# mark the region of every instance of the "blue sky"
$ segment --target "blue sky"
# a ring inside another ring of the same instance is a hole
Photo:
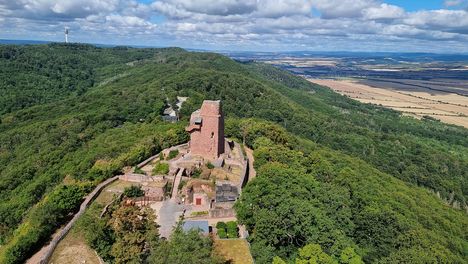
[[[444,1],[442,0],[387,0],[389,1],[385,1],[385,3],[391,4],[403,7],[404,9],[408,11],[429,10],[440,9],[445,7],[444,5]]]
[[[329,51],[407,51],[449,53],[459,52],[468,53],[468,0],[266,0],[60,0],[0,0],[0,38],[63,41],[63,31],[65,27],[70,29],[70,41],[79,42],[128,45],[169,46],[214,50],[290,51],[294,50]]]

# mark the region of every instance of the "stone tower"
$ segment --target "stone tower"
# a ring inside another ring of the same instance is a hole
[[[222,154],[225,152],[224,127],[224,119],[222,111],[221,102],[219,101],[204,100],[200,109],[192,113],[189,126],[185,129],[190,133],[190,153],[193,155],[201,156],[206,159],[211,160],[215,160]]]

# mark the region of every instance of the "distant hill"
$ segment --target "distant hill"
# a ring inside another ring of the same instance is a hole
[[[308,243],[317,243],[329,254],[338,257],[346,247],[351,247],[368,262],[391,263],[437,259],[445,263],[461,263],[466,258],[468,219],[465,211],[468,195],[468,130],[429,120],[418,120],[401,116],[398,112],[354,101],[281,70],[261,63],[239,63],[219,54],[186,51],[178,48],[158,49],[141,49],[124,47],[104,48],[81,44],[53,44],[18,46],[0,46],[0,210],[0,263],[20,263],[35,251],[78,206],[83,195],[99,182],[118,173],[123,166],[131,166],[163,148],[187,140],[183,128],[187,117],[206,99],[220,99],[227,117],[226,133],[253,148],[259,176],[249,184],[237,206],[239,220],[251,231],[252,252],[258,263],[269,263],[274,256],[293,259],[298,249]],[[167,100],[173,104],[177,95],[190,97],[181,110],[183,121],[177,124],[164,123],[160,118]]]
[[[53,41],[48,41],[30,40],[14,40],[4,39],[0,39],[0,44],[17,45],[23,45],[30,44],[28,45],[39,44],[47,44],[52,42]]]

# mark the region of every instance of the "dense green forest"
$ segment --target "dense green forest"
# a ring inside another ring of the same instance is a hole
[[[254,148],[259,177],[247,186],[237,206],[239,217],[251,232],[252,251],[258,263],[269,263],[272,259],[288,261],[301,257],[300,251],[321,250],[333,260],[339,260],[344,253],[354,252],[366,262],[396,263],[426,261],[461,263],[468,257],[468,219],[465,210],[468,196],[468,130],[434,121],[403,117],[394,111],[353,101],[274,67],[256,63],[239,63],[217,54],[187,52],[178,48],[166,49],[101,48],[88,45],[49,44],[30,46],[0,46],[0,211],[0,262],[20,263],[34,252],[77,208],[84,194],[102,180],[119,173],[123,166],[131,166],[163,148],[188,140],[183,130],[186,121],[175,124],[165,123],[159,118],[166,103],[172,103],[177,96],[190,96],[180,111],[185,118],[206,99],[222,99],[224,111],[231,119],[227,124],[227,133]]]
[[[308,244],[319,245],[332,261],[338,262],[344,252],[354,251],[367,263],[463,263],[466,259],[468,221],[465,212],[450,209],[431,193],[422,188],[409,185],[387,174],[380,171],[363,161],[319,145],[309,140],[298,138],[288,133],[281,127],[258,120],[233,121],[230,127],[230,133],[239,138],[244,138],[246,143],[254,149],[255,163],[257,170],[257,177],[246,186],[236,206],[236,211],[240,222],[245,224],[252,233],[252,252],[258,263],[269,263],[275,255],[285,260],[298,258],[297,249]]]

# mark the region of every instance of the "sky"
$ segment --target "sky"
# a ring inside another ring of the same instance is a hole
[[[468,0],[2,0],[1,0],[0,1],[0,39],[64,41],[64,28],[69,28],[69,40],[73,42],[126,45],[155,46],[159,47],[174,46],[193,49],[247,51],[356,51],[468,53]]]

